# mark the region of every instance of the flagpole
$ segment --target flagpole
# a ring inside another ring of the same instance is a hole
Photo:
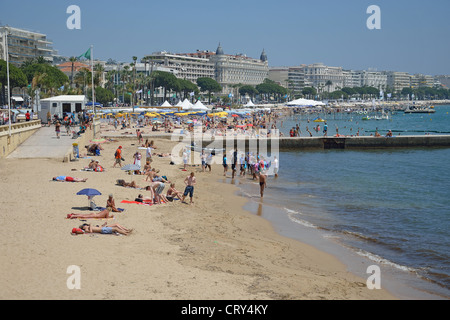
[[[94,80],[94,70],[93,49],[93,45],[91,45],[91,62],[92,70],[91,74],[92,88],[92,99],[94,115],[93,123],[94,133],[94,139],[96,135],[95,125],[96,111],[95,103],[95,99]]]

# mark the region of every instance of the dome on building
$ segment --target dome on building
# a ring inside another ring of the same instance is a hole
[[[219,45],[216,51],[216,55],[223,55],[224,53],[223,49],[222,48],[220,42]]]
[[[264,62],[266,62],[268,59],[264,49],[263,50],[263,51],[260,57],[260,60]]]

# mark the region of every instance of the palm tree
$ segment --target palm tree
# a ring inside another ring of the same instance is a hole
[[[90,83],[89,79],[91,79],[91,71],[86,68],[82,68],[75,76],[74,78],[74,82],[77,87],[81,88],[84,94],[86,95],[86,87],[88,87]]]
[[[94,82],[96,86],[101,85],[102,83],[102,77],[104,70],[104,66],[98,63],[94,66]]]
[[[74,69],[74,64],[77,60],[77,58],[76,57],[72,57],[68,60],[71,62],[71,73],[70,84],[72,88],[73,85]]]
[[[328,87],[328,92],[330,92],[330,86],[333,84],[332,81],[328,80],[325,85]]]
[[[134,98],[136,89],[136,66],[137,56],[134,56],[132,57],[133,61],[133,91],[132,98]],[[133,101],[136,99],[132,99],[133,112],[134,112],[134,104]]]

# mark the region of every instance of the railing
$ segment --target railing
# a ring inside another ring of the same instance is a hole
[[[36,120],[32,121],[28,121],[19,123],[11,124],[11,134],[28,130],[32,130],[37,129],[41,127],[41,120]],[[9,124],[0,126],[0,136],[4,136],[9,134],[10,129],[9,128]]]

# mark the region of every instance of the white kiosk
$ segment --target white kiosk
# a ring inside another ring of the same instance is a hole
[[[54,115],[57,114],[59,118],[62,118],[64,113],[77,113],[81,111],[85,110],[87,101],[86,95],[62,95],[40,100],[41,107],[39,113],[39,117],[45,124],[47,121],[47,113],[49,112],[53,120]]]

